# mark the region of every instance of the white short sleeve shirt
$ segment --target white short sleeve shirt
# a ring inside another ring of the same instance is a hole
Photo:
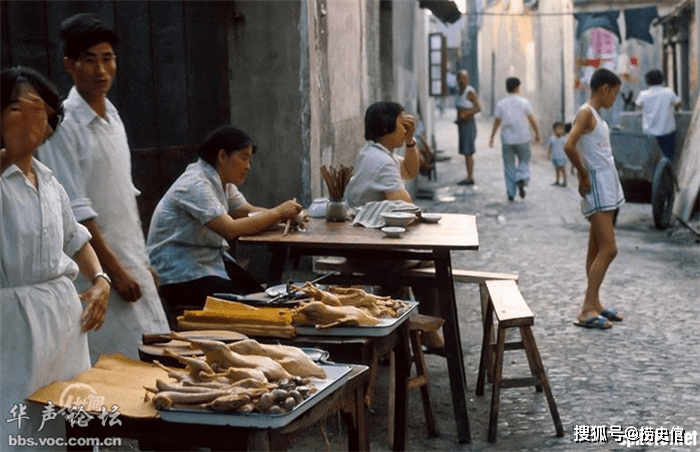
[[[532,108],[530,103],[527,99],[515,94],[511,94],[497,102],[495,110],[495,117],[501,119],[501,140],[503,144],[518,144],[527,143],[531,140],[530,127],[527,116],[532,113]]]
[[[654,85],[640,92],[636,100],[636,105],[642,108],[642,126],[644,133],[655,136],[660,136],[667,135],[676,130],[676,127],[674,114],[675,106],[680,100],[672,89],[659,85]]]
[[[401,168],[402,158],[390,151],[380,144],[369,140],[366,145],[360,150],[353,174],[346,188],[346,200],[351,207],[358,207],[368,202],[385,200],[387,194],[406,188],[401,175]]]

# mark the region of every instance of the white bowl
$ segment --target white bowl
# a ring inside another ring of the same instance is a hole
[[[381,216],[385,222],[386,226],[391,226],[404,227],[413,221],[416,217],[415,213],[405,212],[381,212]]]
[[[439,222],[442,217],[440,214],[430,213],[424,213],[421,215],[421,219],[425,222],[430,223],[435,223]]]
[[[400,237],[406,230],[404,227],[390,226],[386,226],[380,229],[382,230],[382,231],[387,237],[396,238]]]

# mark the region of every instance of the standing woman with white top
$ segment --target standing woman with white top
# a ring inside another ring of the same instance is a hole
[[[102,271],[96,255],[89,243],[90,233],[75,220],[65,191],[48,168],[34,158],[35,151],[58,124],[59,98],[54,88],[39,74],[26,68],[4,70],[1,75],[1,125],[2,149],[0,153],[0,209],[2,220],[0,224],[0,372],[2,421],[0,425],[0,450],[14,450],[8,443],[9,436],[65,438],[65,423],[62,417],[48,421],[40,431],[43,407],[27,402],[26,398],[39,389],[55,381],[71,379],[90,367],[87,331],[99,329],[104,321],[110,289],[109,280]],[[80,272],[90,284],[79,296],[72,281]],[[12,423],[6,419],[27,416]]]
[[[461,185],[474,185],[474,180],[473,174],[474,170],[474,160],[473,156],[476,151],[475,143],[477,131],[476,124],[474,117],[481,109],[481,105],[476,90],[469,83],[469,74],[465,69],[458,72],[458,82],[460,93],[456,101],[457,115],[456,125],[458,125],[459,147],[458,146],[459,153],[465,156],[465,160],[467,173],[467,178],[459,183]]]

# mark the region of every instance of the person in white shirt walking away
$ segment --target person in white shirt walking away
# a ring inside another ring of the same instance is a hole
[[[676,146],[675,137],[676,126],[674,114],[674,110],[680,110],[682,102],[673,90],[663,85],[664,77],[661,71],[657,69],[653,69],[645,74],[645,80],[649,88],[640,92],[635,103],[642,111],[642,126],[644,133],[654,137],[657,141],[662,152],[669,160],[673,160]]]

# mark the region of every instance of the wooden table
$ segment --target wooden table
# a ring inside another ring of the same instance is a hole
[[[455,250],[478,250],[479,242],[475,216],[462,214],[444,214],[438,224],[416,223],[408,226],[406,233],[400,238],[386,238],[380,230],[354,226],[347,222],[342,223],[328,222],[324,219],[312,219],[304,231],[291,231],[285,237],[282,230],[266,231],[256,235],[238,238],[242,243],[267,245],[272,253],[272,277],[275,282],[281,282],[282,273],[286,266],[290,252],[297,255],[338,256],[369,259],[388,259],[403,260],[408,259],[433,260],[436,270],[436,284],[440,306],[440,314],[445,320],[443,327],[448,368],[458,438],[460,442],[471,442],[466,401],[466,381],[453,280],[450,251]],[[380,284],[386,281],[386,275],[364,275],[362,283],[367,284]]]
[[[353,365],[348,381],[284,427],[275,428],[264,428],[220,426],[166,422],[159,418],[134,418],[120,417],[121,426],[104,426],[94,420],[85,427],[72,427],[67,423],[68,436],[104,438],[118,437],[138,439],[141,450],[193,450],[198,447],[206,447],[214,451],[248,450],[255,451],[285,450],[294,436],[319,421],[338,412],[346,423],[348,431],[348,451],[369,451],[369,437],[364,397],[369,383],[370,375],[368,366]],[[68,450],[93,450],[76,447]]]

